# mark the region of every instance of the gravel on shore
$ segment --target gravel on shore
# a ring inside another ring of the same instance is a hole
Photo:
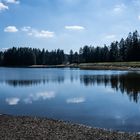
[[[102,129],[93,128],[89,127],[83,125],[73,124],[66,122],[44,118],[32,117],[16,116],[4,115],[0,115],[0,140],[140,140],[140,135],[138,134],[130,133],[126,133],[111,131],[112,130],[109,131]]]

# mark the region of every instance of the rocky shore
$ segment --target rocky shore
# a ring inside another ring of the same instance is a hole
[[[113,131],[109,131],[102,129],[93,128],[89,127],[83,125],[73,124],[66,122],[55,120],[44,118],[31,117],[15,116],[4,115],[0,115],[0,140],[140,140],[140,136],[139,134],[129,133],[117,132]]]

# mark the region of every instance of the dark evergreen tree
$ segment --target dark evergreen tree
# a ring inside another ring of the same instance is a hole
[[[0,66],[3,65],[3,52],[0,52]]]
[[[96,47],[94,51],[94,61],[96,62],[100,62],[101,52],[101,48],[100,47]]]
[[[79,62],[82,63],[84,62],[83,55],[83,48],[80,48],[79,51]]]
[[[73,56],[74,58],[73,50],[70,50],[69,59],[69,63],[72,64],[73,62]]]
[[[89,62],[90,50],[88,46],[84,46],[83,49],[83,56],[82,54],[84,62],[87,63]]]
[[[127,59],[127,48],[125,44],[125,39],[124,41],[123,37],[119,43],[119,57],[120,55],[119,60],[122,61],[126,61]]]
[[[79,57],[78,52],[75,52],[73,56],[73,63],[79,63]]]
[[[107,46],[105,44],[102,50],[101,55],[102,60],[100,61],[104,62],[108,62],[109,60],[109,50]]]
[[[112,42],[110,48],[109,57],[109,61],[113,62],[114,61],[118,61],[119,55],[118,44],[117,40],[116,42]]]
[[[132,34],[131,31],[125,41],[125,43],[127,50],[127,54],[126,52],[127,56],[126,60],[128,61],[132,61],[132,57],[133,53],[132,54],[133,50],[132,52],[133,48],[133,45]]]
[[[131,46],[133,46],[131,52],[132,50],[131,54],[132,52],[132,59],[131,57],[132,61],[136,61],[140,60],[140,44],[139,35],[137,31],[135,31],[134,33],[133,31],[132,42],[133,45]]]

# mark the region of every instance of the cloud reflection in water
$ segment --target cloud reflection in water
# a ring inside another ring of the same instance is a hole
[[[66,100],[67,103],[70,104],[68,103],[77,104],[85,102],[85,98],[81,97],[77,97],[79,98],[71,98]]]
[[[56,94],[55,96],[55,93],[52,91],[48,92],[41,92],[34,94],[30,94],[29,97],[25,98],[24,101],[26,104],[30,104],[34,101],[41,100],[39,99],[44,100],[55,98]]]
[[[17,105],[19,103],[20,99],[16,97],[11,97],[13,98],[6,98],[6,100],[5,100],[8,105]]]

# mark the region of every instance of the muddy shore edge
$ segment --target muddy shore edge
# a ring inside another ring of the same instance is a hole
[[[0,115],[0,140],[139,140],[140,138],[140,134],[134,133],[128,133],[120,132],[109,130],[94,128],[78,124],[73,124],[69,122],[67,122],[56,120],[45,118],[34,117],[22,116],[1,115]]]

